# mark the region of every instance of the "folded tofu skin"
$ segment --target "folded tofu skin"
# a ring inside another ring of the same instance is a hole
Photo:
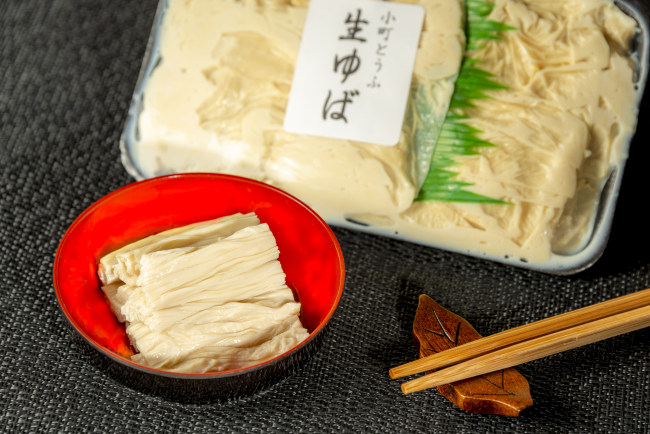
[[[428,168],[436,134],[416,144],[414,137],[425,121],[429,129],[441,125],[447,110],[462,57],[464,42],[462,3],[458,0],[403,1],[423,5],[427,13],[415,62],[410,105],[423,104],[431,108],[431,115],[424,120],[412,115],[411,123],[404,123],[399,143],[394,147],[292,134],[284,131],[283,122],[309,2],[304,0],[169,0],[162,24],[159,45],[160,62],[149,77],[144,94],[144,107],[138,122],[139,141],[134,152],[137,164],[147,176],[184,172],[208,171],[245,176],[271,184],[299,197],[326,219],[343,221],[346,215],[356,213],[395,214],[409,207]]]
[[[509,255],[532,262],[546,261],[552,253],[569,255],[580,250],[587,240],[601,189],[611,167],[626,157],[622,149],[635,130],[637,119],[637,93],[635,87],[635,64],[630,55],[630,43],[638,25],[608,0],[496,0],[488,18],[508,25],[516,29],[500,33],[501,39],[482,42],[483,47],[466,53],[508,89],[487,91],[488,98],[473,100],[473,106],[459,110],[459,114],[467,117],[466,123],[480,131],[478,137],[495,145],[481,149],[476,155],[458,157],[453,168],[459,180],[471,184],[470,191],[509,202],[509,205],[441,202],[418,202],[400,216],[397,226],[401,233],[460,248],[475,249],[496,255]]]
[[[487,3],[476,0],[403,0],[424,6],[425,15],[401,137],[396,147],[291,134],[283,130],[283,121],[309,0],[167,0],[157,40],[157,63],[143,85],[143,107],[137,119],[137,140],[129,151],[143,177],[172,173],[203,171],[239,175],[267,182],[300,198],[331,224],[362,225],[361,229],[458,251],[538,263],[580,252],[588,242],[602,188],[612,167],[626,158],[626,147],[636,127],[639,94],[635,86],[636,65],[630,46],[639,26],[610,0],[496,0]],[[450,114],[476,132],[476,140],[487,144],[449,158],[441,156],[437,145]],[[442,167],[470,194],[494,200],[419,200],[430,173]],[[463,106],[454,105],[462,78],[463,59],[470,59],[497,84]],[[502,24],[509,29],[473,44],[465,31],[466,11],[473,7],[488,11],[485,20]]]
[[[136,352],[130,359],[145,366],[173,372],[190,373],[216,372],[248,367],[281,355],[306,339],[310,333],[299,323],[300,303],[295,300],[292,290],[285,284],[285,275],[278,259],[279,253],[275,240],[267,224],[261,224],[255,213],[234,215],[169,230],[134,242],[101,258],[98,271],[104,293],[118,320],[126,324],[126,331]]]

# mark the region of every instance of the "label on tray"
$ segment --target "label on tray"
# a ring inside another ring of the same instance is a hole
[[[424,9],[418,5],[368,0],[311,0],[308,11],[283,127],[289,132],[365,142],[389,146],[397,144],[399,140],[424,16]]]

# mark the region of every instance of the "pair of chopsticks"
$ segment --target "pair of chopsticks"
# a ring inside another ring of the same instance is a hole
[[[650,289],[641,291],[511,329],[454,347],[396,367],[389,370],[390,377],[394,379],[432,370],[436,371],[400,385],[405,394],[477,376],[507,368],[615,336],[650,326]]]

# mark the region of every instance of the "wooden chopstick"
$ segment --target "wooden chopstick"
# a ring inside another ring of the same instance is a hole
[[[633,293],[535,322],[511,329],[473,341],[458,346],[393,368],[389,370],[390,377],[394,379],[430,370],[437,370],[521,342],[573,327],[603,318],[632,310],[641,306],[650,305],[650,288],[645,290]]]
[[[563,330],[513,345],[455,365],[402,384],[401,388],[405,394],[500,370],[601,340],[650,326],[650,305],[642,307]]]

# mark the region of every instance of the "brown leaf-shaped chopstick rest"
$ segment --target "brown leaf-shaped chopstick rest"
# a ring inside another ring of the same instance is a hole
[[[533,404],[528,381],[514,368],[506,369],[436,387],[440,393],[460,408],[468,412],[484,414],[497,414],[511,416],[519,416],[520,412]],[[428,296],[421,294],[414,322],[413,329],[415,342],[419,349],[419,358],[445,350],[482,337],[467,321],[443,308]]]

